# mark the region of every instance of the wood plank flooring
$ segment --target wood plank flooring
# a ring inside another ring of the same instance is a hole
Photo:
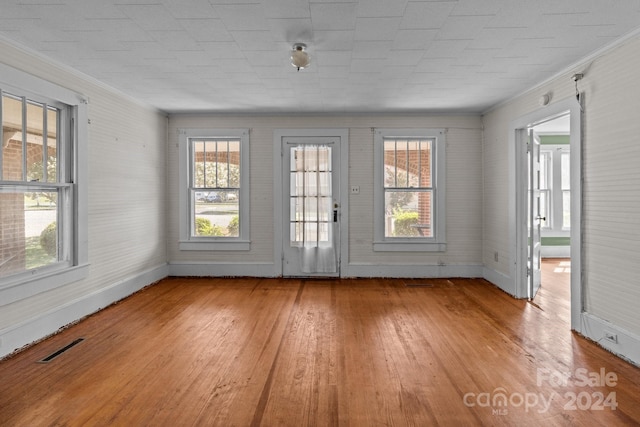
[[[640,425],[640,370],[569,331],[569,309],[560,292],[569,284],[544,285],[534,303],[514,299],[482,279],[415,279],[291,280],[250,278],[227,279],[167,278],[0,363],[0,426],[427,426],[438,425],[555,426],[581,425],[598,426]],[[606,387],[582,385],[583,376],[603,372],[617,375],[616,384]],[[85,340],[46,364],[37,362],[81,336]],[[614,411],[603,398],[614,396],[617,407]]]

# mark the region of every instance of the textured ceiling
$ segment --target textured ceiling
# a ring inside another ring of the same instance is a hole
[[[602,48],[640,28],[640,2],[636,0],[466,0],[437,1],[377,0],[340,1],[298,0],[0,0],[0,36],[17,43],[94,78],[146,104],[168,112],[195,111],[256,112],[481,112],[534,86]],[[311,58],[311,67],[297,72],[288,59],[294,42],[306,42]]]

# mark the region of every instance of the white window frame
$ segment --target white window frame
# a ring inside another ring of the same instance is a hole
[[[66,230],[62,236],[62,250],[68,255],[66,261],[40,268],[31,269],[21,273],[0,278],[0,301],[7,304],[51,290],[85,278],[88,273],[88,166],[87,145],[88,127],[87,98],[75,92],[0,63],[0,89],[12,95],[23,96],[34,101],[57,105],[63,104],[65,108],[59,148],[64,157],[60,161],[58,166],[64,178],[58,188],[64,188],[63,193],[71,199],[63,218],[59,221]],[[11,187],[11,182],[4,181],[3,186]]]
[[[179,239],[179,249],[186,251],[245,251],[250,250],[250,218],[249,204],[250,200],[249,191],[249,129],[216,129],[184,128],[178,129],[179,139]],[[238,200],[239,204],[239,236],[235,237],[203,236],[192,236],[191,229],[191,223],[193,204],[190,194],[192,167],[192,161],[190,153],[190,140],[204,138],[231,138],[240,140],[240,187]]]
[[[425,128],[397,129],[383,128],[374,130],[374,234],[373,251],[389,251],[446,252],[446,130],[438,128]],[[434,140],[432,157],[433,183],[433,236],[423,237],[392,238],[385,237],[384,158],[384,142],[385,138],[421,138]]]
[[[553,212],[554,200],[552,200],[552,196],[554,188],[554,184],[553,179],[555,179],[555,175],[553,165],[553,153],[549,150],[545,150],[541,144],[540,155],[540,166],[544,165],[544,170],[546,173],[544,177],[546,185],[545,188],[540,187],[540,196],[544,195],[547,204],[546,206],[546,210],[539,214],[545,218],[542,222],[541,230],[551,230],[554,222]],[[542,176],[542,170],[541,171]]]
[[[543,230],[555,233],[561,236],[569,236],[570,227],[566,227],[563,223],[563,192],[565,191],[562,187],[562,176],[561,159],[563,154],[570,155],[570,148],[569,144],[541,144],[541,152],[549,153],[549,163],[548,168],[549,176],[547,177],[549,185],[549,195],[548,199],[549,207],[549,214],[550,218],[546,221],[547,225]],[[551,234],[543,236],[546,237]]]

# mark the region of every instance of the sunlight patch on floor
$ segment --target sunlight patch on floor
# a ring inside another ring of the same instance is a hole
[[[571,262],[569,261],[563,261],[559,262],[558,266],[554,268],[554,273],[571,273]]]

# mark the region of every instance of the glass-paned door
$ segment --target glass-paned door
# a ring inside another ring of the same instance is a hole
[[[283,276],[339,276],[339,196],[338,174],[339,166],[338,146],[332,138],[320,137],[307,137],[305,138],[285,138],[283,145],[283,178],[284,204],[282,212],[286,212],[284,221]]]

